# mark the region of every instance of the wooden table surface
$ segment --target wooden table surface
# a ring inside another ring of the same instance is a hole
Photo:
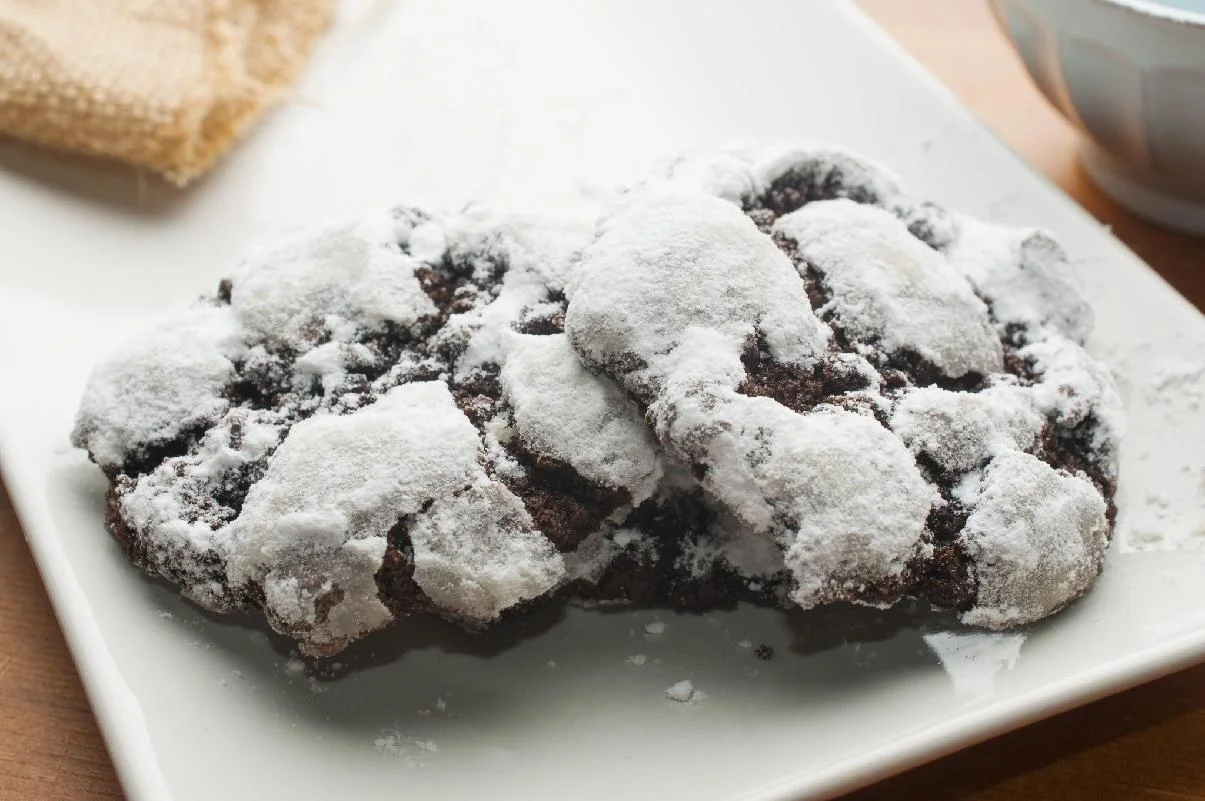
[[[1205,670],[1202,666],[1068,713],[941,760],[850,796],[846,801],[906,799],[1001,801],[1008,799],[1054,801],[1205,800]],[[948,85],[1007,142],[1101,220],[1195,304],[1205,309],[1205,241],[1173,234],[1137,220],[1103,197],[1090,183],[1076,161],[1077,135],[1040,99],[979,0],[857,0]],[[123,796],[8,498],[0,487],[0,801],[34,801],[38,799],[117,799]]]

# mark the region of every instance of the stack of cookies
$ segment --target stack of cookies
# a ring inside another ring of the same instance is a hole
[[[687,154],[620,195],[599,220],[586,222],[472,207],[453,214],[400,207],[318,230],[246,260],[199,306],[123,347],[93,373],[72,436],[110,479],[106,525],[137,565],[178,584],[187,597],[214,612],[257,607],[307,654],[328,655],[404,616],[432,613],[478,629],[547,597],[699,610],[748,602],[806,609],[840,601],[885,606],[907,597],[959,612],[966,624],[1001,629],[1030,623],[1057,611],[1086,591],[1100,571],[1111,534],[1122,409],[1109,372],[1082,349],[1092,317],[1058,244],[1043,232],[988,225],[912,197],[882,168],[837,149],[803,146]]]

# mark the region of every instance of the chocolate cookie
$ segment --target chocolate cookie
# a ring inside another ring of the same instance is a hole
[[[960,611],[965,622],[999,629],[1032,621],[1054,612],[1085,591],[1099,572],[1110,535],[1122,412],[1111,378],[1080,346],[1091,327],[1090,312],[1057,244],[1046,233],[990,226],[911,198],[886,171],[840,150],[799,147],[690,155],[624,196],[607,215],[569,282],[566,330],[575,350],[590,367],[612,377],[640,405],[657,439],[673,458],[689,465],[703,488],[754,533],[779,547],[791,576],[791,599],[805,608],[840,600],[885,605],[911,594]]]
[[[367,216],[302,238],[249,259],[200,306],[125,346],[91,376],[72,437],[110,477],[107,525],[137,564],[180,585],[185,595],[210,610],[262,607],[271,625],[312,654],[328,654],[403,615],[431,612],[476,628],[544,594],[573,592],[598,602],[672,603],[688,606],[774,596],[782,560],[725,529],[691,480],[668,469],[633,403],[612,383],[583,368],[562,333],[564,280],[592,229],[572,222],[498,215],[482,210],[440,216],[406,209]]]
[[[410,208],[370,215],[314,233],[249,259],[202,304],[122,348],[89,380],[72,437],[110,477],[107,525],[135,562],[209,609],[262,608],[270,624],[312,654],[329,654],[407,614],[437,614],[476,629],[547,596],[703,610],[744,600],[809,607],[838,600],[885,605],[907,595],[961,610],[966,622],[999,628],[1039,619],[1082,593],[1097,574],[1109,539],[1121,414],[1111,378],[1080,346],[1092,321],[1056,243],[1044,234],[989,226],[910,198],[882,169],[835,150],[799,148],[685,157],[625,196],[600,225],[470,210],[437,216]]]

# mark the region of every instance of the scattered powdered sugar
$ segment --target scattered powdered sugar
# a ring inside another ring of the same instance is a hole
[[[960,616],[964,623],[998,629],[1029,623],[1047,616],[1084,591],[1099,574],[1107,543],[1108,526],[1104,501],[1089,481],[1079,476],[1059,473],[1032,455],[1010,451],[994,458],[988,465],[963,533],[979,589],[974,607]]]
[[[696,688],[690,680],[682,680],[672,685],[665,690],[666,697],[678,703],[698,703],[706,700],[708,696],[704,693]]]
[[[1026,636],[1020,633],[983,633],[937,632],[923,635],[923,639],[942,664],[952,682],[955,693],[968,701],[993,694],[996,675],[1013,668],[1017,664]]]
[[[1155,491],[1147,493],[1141,505],[1131,503],[1127,510],[1128,545],[1135,550],[1169,549],[1186,550],[1205,549],[1205,463],[1197,465],[1184,464],[1178,472],[1169,491]],[[1196,453],[1191,453],[1191,458],[1200,458]]]
[[[929,360],[951,378],[971,372],[986,374],[1002,371],[1002,346],[991,325],[986,307],[963,278],[943,256],[917,239],[896,216],[885,210],[844,199],[809,203],[799,210],[778,219],[773,230],[794,241],[807,264],[821,274],[824,286],[833,299],[819,313],[834,315],[834,323],[854,341],[877,345],[888,353],[910,350]]]
[[[1172,397],[1191,411],[1198,410],[1205,401],[1205,364],[1183,360],[1163,362],[1157,365],[1144,393],[1147,401],[1153,403],[1162,402]]]
[[[643,666],[647,661],[647,655],[640,653],[627,657],[625,661],[630,664],[637,666]]]
[[[644,624],[644,629],[647,634],[656,636],[664,634],[668,627],[664,622],[658,621],[655,621]]]
[[[1152,492],[1147,495],[1146,500],[1147,504],[1156,508],[1161,512],[1166,513],[1171,505],[1171,498],[1165,494],[1157,492]]]
[[[395,727],[382,731],[380,735],[374,739],[374,746],[378,751],[401,758],[410,767],[425,767],[421,759],[426,756],[436,753],[440,750],[434,741],[427,739],[420,739],[403,733]]]
[[[746,649],[751,649],[753,646],[753,642],[747,638],[741,640],[736,643],[739,648]]]

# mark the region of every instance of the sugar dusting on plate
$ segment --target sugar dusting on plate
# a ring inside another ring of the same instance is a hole
[[[949,632],[939,632],[924,635],[925,642],[940,662],[952,682],[955,693],[964,700],[974,700],[993,694],[997,675],[1016,666],[1026,636],[1020,633],[973,632],[969,633]]]
[[[424,759],[439,751],[438,745],[434,741],[405,735],[398,728],[393,728],[383,731],[374,741],[375,748],[382,753],[397,757],[409,767],[426,767]]]
[[[689,703],[698,703],[707,699],[707,694],[696,688],[690,680],[682,680],[672,685],[665,690],[666,697],[673,701],[684,704]]]
[[[1142,342],[1109,354],[1110,365],[1126,392],[1133,429],[1124,446],[1137,466],[1123,471],[1119,501],[1118,548],[1123,551],[1205,550],[1205,449],[1199,448],[1205,400],[1205,349],[1186,342],[1178,353],[1156,353],[1148,342]],[[1179,438],[1152,438],[1144,433],[1149,426],[1171,423],[1181,432]]]

